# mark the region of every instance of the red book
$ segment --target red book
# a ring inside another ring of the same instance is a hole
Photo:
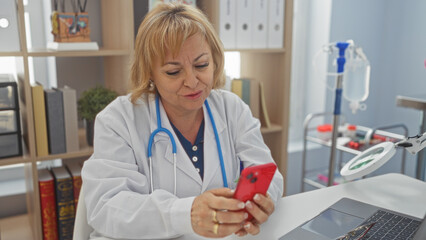
[[[72,177],[73,185],[74,197],[75,209],[77,209],[78,201],[81,188],[82,184],[81,171],[81,167],[80,163],[76,162],[68,162],[70,163],[66,163],[67,168]]]
[[[39,183],[40,200],[41,208],[42,224],[43,236],[43,240],[58,240],[57,217],[56,209],[55,190],[54,179],[50,172],[46,169],[38,169]]]

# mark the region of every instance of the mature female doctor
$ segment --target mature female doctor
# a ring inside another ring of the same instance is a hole
[[[177,237],[186,234],[195,234],[206,237],[222,237],[234,234],[240,236],[259,233],[261,224],[265,222],[274,210],[274,205],[283,194],[283,179],[277,170],[266,196],[258,193],[253,200],[244,203],[232,198],[240,170],[240,161],[244,167],[273,162],[271,155],[261,136],[259,121],[253,117],[248,106],[232,93],[219,89],[223,84],[224,53],[222,45],[212,26],[202,12],[190,6],[175,4],[162,4],[149,12],[140,26],[136,39],[134,57],[131,70],[131,79],[133,86],[131,94],[117,98],[96,117],[94,151],[90,159],[85,162],[82,173],[88,222],[95,229],[90,238],[103,237],[118,239],[149,239]],[[246,222],[247,214],[243,208],[255,218]]]

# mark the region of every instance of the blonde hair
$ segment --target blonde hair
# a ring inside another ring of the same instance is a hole
[[[221,88],[224,84],[224,53],[223,46],[213,27],[207,18],[205,14],[198,9],[187,5],[175,3],[171,4],[160,4],[148,13],[139,27],[135,42],[134,56],[131,65],[131,82],[132,86],[131,95],[132,104],[145,93],[153,93],[157,90],[150,86],[150,80],[151,72],[155,59],[159,57],[162,63],[164,61],[166,50],[170,50],[174,56],[178,54],[184,42],[190,37],[196,34],[202,34],[210,47],[212,54],[214,66],[214,75],[213,88]]]

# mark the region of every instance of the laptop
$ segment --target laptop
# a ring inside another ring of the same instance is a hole
[[[416,240],[426,240],[426,222],[425,218],[421,219],[409,216],[362,202],[347,198],[343,198],[338,201],[315,217],[302,224],[279,239],[280,240],[314,240],[347,239],[375,239],[390,240],[394,239],[401,240],[411,239]],[[348,236],[348,238],[342,238],[342,236]]]

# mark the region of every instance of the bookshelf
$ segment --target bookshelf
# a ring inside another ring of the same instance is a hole
[[[134,4],[139,3],[144,0],[99,0],[102,31],[102,44],[98,51],[83,51],[63,52],[44,49],[31,49],[27,47],[27,27],[24,23],[24,0],[17,0],[17,8],[21,51],[7,52],[0,52],[0,57],[14,57],[16,62],[21,100],[20,105],[21,112],[24,144],[24,152],[23,156],[0,160],[0,166],[23,163],[25,167],[28,215],[18,217],[23,221],[28,221],[31,231],[32,240],[42,240],[42,234],[37,165],[38,162],[61,158],[65,161],[72,158],[81,157],[89,157],[94,149],[83,144],[77,152],[52,155],[41,157],[36,157],[35,131],[34,127],[30,80],[30,58],[39,57],[53,57],[69,59],[76,58],[90,58],[97,57],[102,58],[102,67],[105,86],[116,91],[120,94],[126,94],[128,87],[128,65],[134,43]],[[293,0],[285,0],[284,39],[284,48],[276,49],[226,49],[226,51],[239,51],[241,55],[241,76],[260,79],[264,82],[266,99],[268,110],[272,124],[270,128],[261,129],[265,141],[270,148],[273,156],[282,174],[286,177],[287,155],[287,139],[289,122],[289,96],[290,84],[292,25]],[[217,7],[213,6],[219,1],[198,0],[197,5],[206,12],[213,22],[218,18]],[[17,239],[15,235],[2,228],[2,240]],[[3,226],[13,224],[14,218],[2,219]],[[85,143],[83,131],[80,135],[80,143]],[[28,228],[26,224],[21,228]]]
[[[25,25],[24,8],[24,0],[17,0],[18,31],[20,38],[20,51],[6,52],[0,52],[0,57],[14,57],[16,64],[16,70],[19,81],[20,109],[21,109],[24,149],[24,156],[2,159],[0,161],[0,166],[23,163],[25,170],[28,214],[23,216],[1,219],[1,239],[7,240],[14,239],[27,239],[42,240],[41,216],[38,183],[37,163],[54,159],[62,159],[66,161],[71,158],[84,157],[89,157],[93,151],[92,147],[86,145],[84,129],[79,133],[80,143],[80,151],[60,154],[56,154],[40,157],[36,156],[35,131],[34,127],[30,79],[30,58],[47,57],[54,57],[63,59],[80,58],[101,58],[105,86],[116,91],[120,94],[127,93],[128,65],[133,47],[134,37],[133,0],[99,0],[99,8],[94,12],[99,12],[101,21],[101,43],[99,51],[55,51],[37,48],[29,48],[27,43],[29,26]],[[5,226],[14,226],[17,221],[20,221],[19,227],[22,231]],[[22,233],[27,237],[21,238]]]
[[[288,133],[289,119],[290,83],[292,34],[293,4],[293,0],[282,0],[285,2],[284,19],[284,39],[283,48],[271,49],[224,49],[227,51],[236,51],[240,52],[241,60],[241,77],[251,78],[263,82],[269,116],[272,124],[269,128],[262,127],[261,131],[264,139],[271,151],[272,155],[276,162],[281,173],[286,178]],[[197,0],[197,6],[203,10],[208,16],[216,29],[218,31],[219,15],[219,1],[201,0]]]

